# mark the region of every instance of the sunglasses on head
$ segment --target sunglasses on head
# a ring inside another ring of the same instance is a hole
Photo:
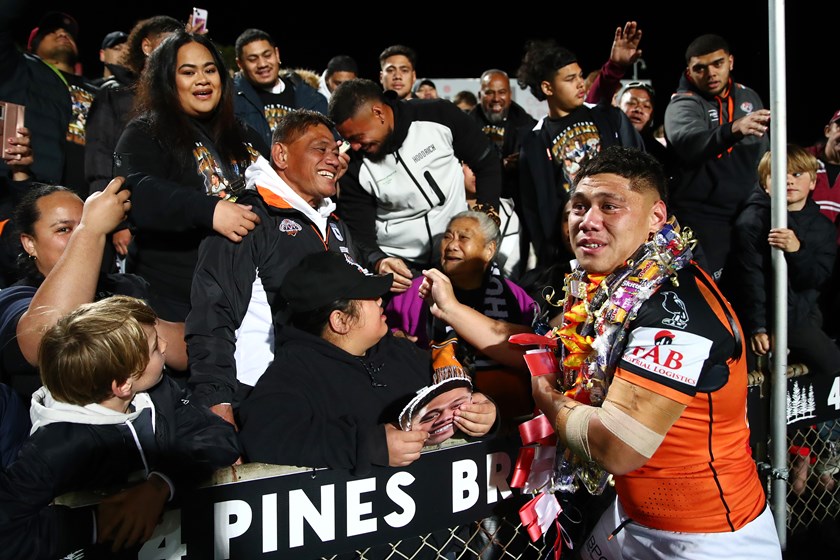
[[[651,97],[655,97],[655,91],[653,87],[649,84],[645,82],[637,81],[631,81],[622,87],[622,94],[626,91],[632,89],[644,89],[649,93]]]

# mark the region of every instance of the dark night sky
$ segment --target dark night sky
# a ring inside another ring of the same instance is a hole
[[[511,13],[478,2],[467,10],[460,4],[412,3],[384,8],[380,3],[321,4],[306,18],[291,16],[280,2],[205,2],[201,5],[209,10],[209,33],[218,43],[232,45],[237,35],[247,27],[259,27],[271,33],[278,42],[284,67],[308,68],[320,72],[334,54],[349,54],[359,62],[362,76],[378,80],[378,53],[386,46],[400,42],[418,50],[418,77],[456,78],[477,77],[486,68],[499,67],[514,75],[527,39],[553,37],[577,54],[585,73],[599,67],[608,57],[614,29],[629,19],[637,20],[644,33],[642,44],[647,70],[638,77],[651,79],[658,95],[655,119],[660,123],[669,94],[673,91],[685,64],[683,53],[690,40],[703,33],[720,33],[730,42],[735,59],[734,78],[758,91],[766,106],[770,108],[768,2],[734,0],[725,4],[701,3],[648,2],[646,7],[609,9],[609,3],[582,3],[567,14],[559,12],[560,3],[532,3],[540,9],[523,10],[524,3],[510,3]],[[832,112],[840,107],[840,95],[828,84],[837,82],[839,2],[803,3],[801,8],[787,7],[786,23],[787,37],[788,138],[795,143],[809,144],[822,137],[822,129]],[[23,43],[40,15],[51,9],[66,11],[78,19],[81,29],[79,44],[87,75],[99,75],[98,49],[103,35],[115,29],[129,30],[138,19],[162,13],[186,20],[194,2],[141,2],[29,2],[19,37]]]

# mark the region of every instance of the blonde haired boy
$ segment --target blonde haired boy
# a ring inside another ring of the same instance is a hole
[[[60,319],[44,334],[39,350],[39,366],[43,386],[33,394],[31,407],[32,429],[17,458],[0,476],[0,550],[13,551],[18,558],[51,558],[103,545],[114,551],[141,544],[151,536],[167,502],[173,498],[176,488],[233,462],[241,455],[234,428],[207,410],[191,405],[187,394],[163,372],[167,342],[156,332],[157,314],[140,299],[114,295],[94,303],[84,304]],[[53,505],[54,497],[72,491],[124,488],[129,487],[102,500],[94,511]]]

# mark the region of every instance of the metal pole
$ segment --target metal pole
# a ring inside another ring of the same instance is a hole
[[[773,469],[771,493],[771,506],[782,550],[786,550],[787,522],[786,496],[788,483],[786,406],[787,386],[786,376],[788,335],[787,328],[787,267],[783,252],[773,247],[771,251],[774,274],[773,291],[774,296],[775,322],[772,328],[775,335],[772,349],[771,432],[771,458]],[[771,222],[774,229],[787,227],[786,183],[787,177],[787,148],[785,25],[784,0],[769,0],[770,99],[771,117],[770,125],[772,158],[771,163]]]

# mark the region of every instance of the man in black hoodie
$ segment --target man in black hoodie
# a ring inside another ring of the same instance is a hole
[[[718,35],[701,35],[690,44],[685,55],[687,65],[676,92],[667,106],[665,116],[665,130],[667,141],[675,156],[675,173],[671,180],[669,206],[683,226],[691,228],[699,242],[706,261],[701,263],[719,283],[730,247],[732,226],[757,182],[756,168],[761,157],[769,148],[768,130],[770,114],[755,91],[733,81],[730,75],[734,64],[734,58],[726,41]]]

